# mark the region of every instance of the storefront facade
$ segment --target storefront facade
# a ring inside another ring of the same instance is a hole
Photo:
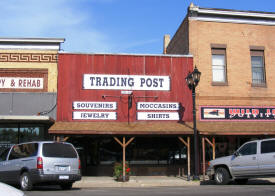
[[[124,154],[132,169],[133,175],[155,175],[178,174],[180,167],[187,166],[187,148],[177,137],[187,140],[187,136],[192,136],[193,132],[188,123],[192,122],[192,100],[191,93],[184,79],[193,69],[193,61],[192,56],[172,55],[123,55],[101,54],[81,54],[59,53],[58,73],[57,119],[53,126],[49,129],[49,133],[62,139],[72,142],[78,149],[81,155],[84,175],[112,175],[112,168],[114,163],[122,160]],[[120,144],[125,144],[125,154]]]
[[[16,143],[37,140],[44,140],[49,138],[48,133],[48,128],[53,124],[56,117],[56,112],[55,108],[56,102],[57,80],[57,54],[64,39],[60,39],[8,38],[0,38],[0,103],[1,107],[0,114],[0,149],[2,149]]]
[[[188,9],[188,13],[181,25],[165,49],[168,54],[192,54],[194,57],[194,63],[202,73],[201,80],[196,92],[198,130],[201,137],[201,155],[202,153],[203,143],[206,143],[206,160],[213,159],[213,146],[216,157],[227,155],[233,153],[240,145],[249,140],[260,138],[275,137],[274,99],[275,95],[274,78],[274,64],[275,60],[274,51],[275,13],[203,8],[191,4]],[[204,140],[206,137],[209,141]]]

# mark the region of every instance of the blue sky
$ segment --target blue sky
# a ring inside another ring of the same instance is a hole
[[[0,0],[0,21],[1,25],[0,32],[0,37],[35,37],[64,38],[67,40],[62,45],[63,50],[71,52],[100,53],[127,53],[158,54],[162,53],[163,47],[163,38],[164,34],[170,34],[172,37],[186,15],[187,8],[191,2],[201,7],[260,11],[275,12],[275,0],[175,0],[7,0]]]

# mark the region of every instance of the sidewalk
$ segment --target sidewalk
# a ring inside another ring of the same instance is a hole
[[[200,181],[187,181],[186,177],[179,177],[157,176],[131,176],[129,181],[127,182],[118,182],[112,177],[87,177],[83,176],[81,181],[78,181],[73,184],[74,189],[75,188],[81,188],[102,187],[147,187],[168,186],[198,186],[200,185]]]
[[[172,186],[193,186],[208,185],[212,185],[216,184],[212,181],[208,181],[208,180],[203,181],[201,177],[201,181],[194,181],[192,180],[188,181],[186,177],[179,177],[157,176],[131,176],[129,181],[127,182],[118,182],[112,177],[88,177],[84,176],[81,181],[78,181],[73,184],[73,188],[82,188],[105,187],[149,187]],[[275,178],[258,178],[256,179],[250,179],[247,184],[250,185],[266,185],[275,184]]]

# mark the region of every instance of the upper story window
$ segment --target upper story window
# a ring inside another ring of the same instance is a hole
[[[213,46],[211,50],[212,54],[212,83],[215,84],[225,84],[227,83],[226,64],[226,48],[213,48]]]
[[[265,73],[264,53],[264,50],[257,50],[251,49],[250,51],[251,57],[252,75],[252,85],[259,86],[265,85],[266,84]]]

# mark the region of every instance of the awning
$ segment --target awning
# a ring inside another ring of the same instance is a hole
[[[269,121],[265,122],[261,121],[262,122],[254,122],[256,121],[251,122],[245,121],[247,122],[198,122],[197,124],[197,128],[200,134],[203,135],[275,135],[275,122],[271,122]]]
[[[50,127],[49,132],[51,134],[82,134],[105,135],[182,135],[193,134],[193,128],[183,123],[171,122],[138,122],[133,123],[121,122],[55,122],[53,126]]]
[[[53,124],[55,120],[48,116],[30,115],[0,115],[0,123],[20,122],[31,123],[38,123]]]

